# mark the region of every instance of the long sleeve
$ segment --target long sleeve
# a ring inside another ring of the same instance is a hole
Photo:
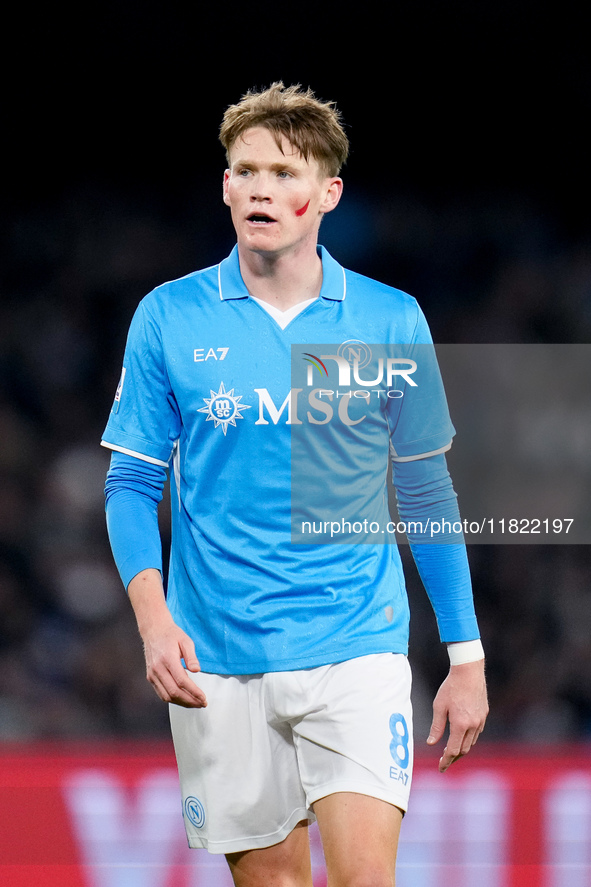
[[[457,499],[448,470],[444,453],[426,458],[403,462],[393,462],[393,478],[396,491],[400,517],[409,529],[408,536],[412,554],[436,615],[441,640],[449,643],[475,639],[480,636],[474,609],[471,581],[466,549],[462,533],[452,531],[459,528],[460,517]],[[438,525],[439,532],[433,536],[434,522]]]
[[[113,452],[105,486],[107,525],[113,555],[123,583],[126,588],[133,577],[143,569],[152,568],[162,571],[162,550],[158,524],[157,507],[161,499],[166,473],[165,468],[119,452]]]

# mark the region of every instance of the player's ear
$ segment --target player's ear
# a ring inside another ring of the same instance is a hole
[[[327,185],[324,199],[319,212],[327,213],[334,209],[338,204],[341,198],[343,189],[343,180],[339,177],[334,177],[327,180]]]
[[[230,176],[230,170],[226,169],[224,173],[223,182],[223,200],[225,204],[229,206],[230,204],[228,193],[228,187]]]

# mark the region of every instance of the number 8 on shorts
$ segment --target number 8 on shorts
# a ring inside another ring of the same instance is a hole
[[[410,757],[409,746],[409,733],[406,720],[402,714],[395,713],[390,716],[389,727],[393,738],[390,744],[390,752],[393,759],[400,768],[404,769],[408,766]]]

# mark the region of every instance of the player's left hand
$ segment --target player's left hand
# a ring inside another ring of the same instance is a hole
[[[449,737],[439,764],[439,769],[442,773],[459,758],[468,753],[477,740],[483,729],[489,711],[484,670],[484,659],[474,662],[451,666],[449,673],[436,695],[433,705],[433,719],[427,743],[434,746],[443,736],[448,719],[449,721]]]

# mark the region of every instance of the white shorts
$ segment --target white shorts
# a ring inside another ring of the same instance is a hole
[[[369,655],[336,664],[295,671],[236,676],[187,673],[206,693],[209,705],[203,710],[170,705],[170,716],[182,792],[184,821],[190,848],[206,848],[212,853],[229,853],[270,846],[283,840],[300,820],[314,820],[313,802],[334,792],[354,792],[375,797],[407,810],[412,773],[413,755],[410,666],[405,655],[385,653]]]

